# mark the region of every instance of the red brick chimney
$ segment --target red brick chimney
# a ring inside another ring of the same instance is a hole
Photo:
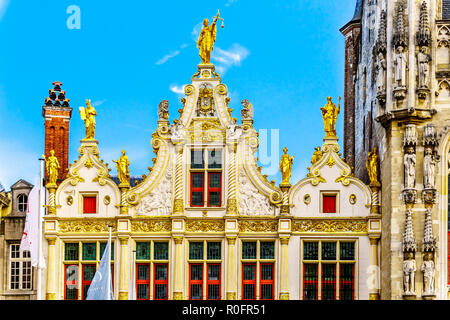
[[[65,96],[65,92],[60,87],[64,84],[60,82],[53,82],[54,88],[49,90],[49,96],[45,100],[44,106],[42,108],[42,116],[44,117],[45,137],[45,156],[50,157],[50,151],[53,149],[60,165],[59,175],[58,180],[61,181],[66,178],[68,170],[69,158],[68,160],[69,142],[69,126],[72,113],[72,109],[69,105],[69,100]],[[47,179],[47,172],[45,172],[45,179]]]

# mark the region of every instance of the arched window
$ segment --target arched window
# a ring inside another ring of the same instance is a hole
[[[18,199],[18,211],[21,212],[26,212],[27,210],[27,208],[28,196],[24,194],[20,194],[17,199]]]

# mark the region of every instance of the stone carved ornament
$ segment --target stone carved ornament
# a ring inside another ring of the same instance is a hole
[[[429,252],[425,254],[423,264],[422,262],[421,270],[423,273],[424,286],[424,290],[423,294],[426,295],[433,295],[435,290],[434,289],[435,266],[435,265],[433,261],[433,254]]]
[[[416,156],[414,152],[414,148],[412,147],[408,147],[404,156],[404,163],[405,185],[405,189],[414,189],[415,187],[415,181],[416,175],[415,171],[416,161]]]
[[[260,193],[258,191],[252,184],[243,171],[241,169],[239,180],[239,213],[245,215],[275,215],[272,207],[270,204],[269,199]]]
[[[136,209],[136,213],[142,215],[170,215],[172,210],[172,170],[168,167],[167,171],[160,182],[154,190],[149,194],[143,197]]]
[[[434,189],[435,187],[435,182],[436,160],[434,155],[433,154],[433,150],[429,147],[428,146],[425,150],[424,163],[424,188],[429,189]]]

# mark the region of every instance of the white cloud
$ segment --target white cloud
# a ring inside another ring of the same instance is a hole
[[[92,106],[95,107],[97,107],[103,104],[108,100],[105,99],[103,100],[101,100],[92,102]]]
[[[4,15],[9,4],[10,0],[0,0],[0,20],[2,19]]]
[[[228,0],[226,4],[224,5],[227,7],[231,6],[232,4],[237,2],[239,0]]]
[[[167,54],[162,58],[155,63],[158,65],[160,65],[165,63],[170,59],[180,54],[180,51],[178,50],[174,51],[173,51],[168,54]]]
[[[216,68],[219,74],[223,75],[230,67],[235,66],[240,66],[241,62],[247,58],[250,53],[248,49],[236,43],[235,42],[228,50],[224,50],[218,47],[215,47],[212,53],[211,60],[216,61]]]
[[[195,25],[191,33],[191,37],[193,41],[197,42],[201,31],[203,26],[203,22],[199,22],[199,23]]]
[[[169,88],[170,90],[171,91],[179,95],[184,95],[185,93],[184,91],[185,85],[181,86],[179,86],[176,84],[171,84]]]

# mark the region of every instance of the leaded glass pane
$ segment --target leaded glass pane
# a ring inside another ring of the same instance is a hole
[[[219,280],[220,280],[220,265],[208,265],[208,280],[214,280],[212,281]]]
[[[208,242],[207,245],[207,259],[210,260],[220,260],[221,258],[221,243],[219,242]]]
[[[137,268],[137,279],[140,280],[149,280],[150,266],[147,264],[139,264]]]
[[[155,295],[154,299],[161,300],[167,299],[167,285],[165,284],[155,284]]]
[[[304,277],[303,281],[304,293],[304,300],[317,300],[318,288],[318,265],[316,264],[304,264]]]
[[[79,259],[79,244],[77,243],[65,243],[65,260],[68,261],[74,261]]]
[[[204,184],[204,174],[202,173],[194,173],[196,174],[192,174],[192,188],[203,188]]]
[[[209,206],[220,206],[221,202],[221,193],[219,192],[209,192]]]
[[[193,280],[202,280],[203,276],[202,274],[203,270],[202,265],[191,265],[191,270],[190,279]]]
[[[78,298],[78,266],[76,265],[67,265],[66,268],[66,293],[65,300],[77,300]]]
[[[208,300],[218,300],[220,297],[220,285],[216,284],[209,284],[208,287]]]
[[[253,284],[244,284],[243,289],[243,299],[254,300],[255,298],[255,285]]]
[[[20,267],[20,263],[17,261],[13,261],[11,262],[10,279],[10,288],[14,290],[19,289],[19,281]]]
[[[219,173],[210,173],[209,176],[209,187],[212,188],[220,188],[221,186],[221,174]]]
[[[274,250],[274,242],[260,242],[260,258],[263,259],[274,259],[275,255]]]
[[[96,258],[96,243],[83,243],[82,246],[82,260],[92,261],[93,259],[95,262]]]
[[[256,279],[256,275],[255,268],[256,270],[256,265],[252,264],[247,264],[243,265],[244,270],[243,271],[243,280],[254,280]]]
[[[204,193],[202,192],[192,192],[192,206],[203,206],[204,197]]]
[[[354,260],[355,258],[355,243],[353,242],[341,242],[339,243],[340,249],[340,260]]]
[[[261,299],[264,300],[272,300],[273,298],[273,285],[271,284],[262,284],[261,287]]]
[[[155,242],[154,245],[154,259],[157,260],[168,260],[168,242]]]
[[[222,168],[222,151],[220,150],[208,150],[208,168],[211,169],[218,169]]]
[[[147,284],[137,284],[137,299],[148,300],[149,298],[149,285]]]
[[[167,265],[155,265],[155,280],[167,280]]]
[[[137,242],[136,245],[136,259],[139,260],[150,260],[151,254],[151,249],[150,242]]]
[[[352,264],[340,264],[340,300],[353,300],[354,292],[354,265]]]
[[[205,165],[204,164],[204,155],[202,150],[191,150],[191,168],[194,169],[203,169]]]
[[[32,272],[31,265],[31,261],[26,261],[22,262],[22,289],[31,289],[31,276]]]
[[[83,280],[86,281],[91,281],[95,275],[96,267],[95,265],[85,265],[83,269]]]
[[[304,247],[304,251],[303,255],[304,255],[303,259],[306,260],[318,260],[318,253],[319,243],[317,242],[305,242],[303,243]]]
[[[200,284],[191,284],[191,299],[194,300],[201,300],[202,298],[202,285]]]
[[[322,260],[336,260],[336,247],[337,243],[335,242],[322,242]]]
[[[257,243],[255,242],[243,242],[242,245],[242,259],[256,259],[256,253]]]
[[[103,254],[107,244],[106,242],[102,242],[101,244],[100,242],[100,260],[103,256]],[[111,242],[111,260],[114,260],[114,242]]]
[[[203,246],[203,242],[190,242],[189,245],[189,259],[196,260],[202,260],[204,256]]]
[[[336,284],[336,265],[334,264],[322,264],[322,300],[335,300]]]
[[[262,264],[261,267],[261,280],[273,280],[273,265],[271,264]]]

